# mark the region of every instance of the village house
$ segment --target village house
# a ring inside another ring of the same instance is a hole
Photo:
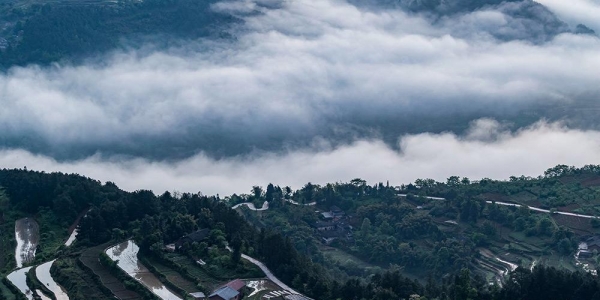
[[[588,251],[592,252],[595,250],[599,252],[600,252],[600,236],[595,236],[591,237],[586,240],[587,248]]]
[[[345,215],[345,212],[343,211],[338,207],[334,205],[335,206],[331,206],[330,211],[331,215],[335,218],[342,217]]]
[[[237,300],[241,299],[240,295],[241,295],[239,292],[227,286],[224,286],[214,291],[209,297],[210,300]]]
[[[216,290],[209,296],[209,300],[238,300],[243,298],[243,289],[246,287],[245,282],[239,279],[237,279],[230,282]]]
[[[330,213],[332,212],[324,212],[322,213],[321,214],[322,218],[326,220],[330,220],[334,218],[334,216]]]
[[[579,250],[577,253],[577,258],[582,259],[590,258],[593,257],[593,253],[587,250]]]
[[[331,230],[333,231],[325,231],[321,232],[322,241],[323,243],[328,245],[332,243],[334,241],[340,238],[342,238],[346,235],[344,231],[340,231],[336,230],[335,231]]]
[[[187,243],[191,244],[195,242],[200,242],[207,238],[209,236],[210,230],[205,228],[206,229],[201,229],[182,237],[178,240],[175,243],[175,249],[179,250],[183,245]]]
[[[314,228],[318,230],[319,231],[327,231],[336,229],[337,226],[335,222],[318,221],[314,224]]]

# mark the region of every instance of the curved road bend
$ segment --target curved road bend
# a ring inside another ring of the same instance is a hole
[[[266,200],[263,204],[264,205],[260,208],[256,208],[254,204],[250,202],[246,202],[238,204],[232,207],[232,209],[236,209],[241,206],[245,205],[246,206],[251,210],[256,211],[261,211],[268,210],[269,208],[269,204]]]

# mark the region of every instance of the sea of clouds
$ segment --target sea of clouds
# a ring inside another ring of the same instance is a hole
[[[565,33],[535,41],[521,36],[528,21],[510,16],[492,7],[470,13],[447,16],[433,22],[429,16],[407,13],[400,10],[358,7],[343,0],[250,1],[238,0],[216,4],[213,9],[241,17],[244,24],[230,28],[236,39],[191,41],[177,48],[156,50],[150,46],[108,54],[102,61],[76,65],[35,66],[14,68],[0,77],[0,118],[1,166],[50,171],[74,172],[104,181],[113,181],[126,190],[145,189],[228,194],[249,192],[252,185],[280,184],[297,188],[309,181],[320,184],[357,178],[401,184],[425,177],[441,180],[453,175],[504,179],[512,175],[538,175],[555,164],[600,164],[599,122],[594,119],[600,105],[597,100],[600,78],[600,40],[596,36]],[[582,23],[597,31],[599,23],[578,12],[600,9],[600,3],[589,0],[574,1],[574,7],[565,8],[559,1],[541,1],[571,26]]]

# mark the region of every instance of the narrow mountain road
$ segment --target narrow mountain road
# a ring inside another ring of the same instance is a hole
[[[300,294],[294,290],[278,279],[263,263],[247,255],[243,254],[242,253],[241,257],[246,260],[259,267],[266,275],[269,280],[270,280],[282,289],[289,292],[293,294]]]
[[[296,201],[288,199],[285,199],[285,201],[294,205],[298,205],[301,206],[299,205],[308,206],[315,206],[316,204],[316,202],[312,202],[304,204],[299,203]]]
[[[432,200],[446,200],[445,198],[439,197],[423,196],[417,195],[413,195],[416,197],[421,197]],[[397,196],[402,197],[406,197],[409,195],[407,194],[397,194]]]
[[[236,209],[239,207],[243,206],[247,206],[250,210],[257,211],[261,211],[268,210],[269,208],[269,204],[266,200],[263,204],[264,205],[260,208],[256,208],[254,204],[250,202],[246,202],[238,204],[232,207],[232,209]]]
[[[544,209],[530,206],[527,207],[531,210],[540,212],[557,214],[571,216],[592,219],[597,217],[595,216],[587,215],[574,213],[564,212],[558,211],[552,212],[549,210]],[[502,202],[495,201],[496,204],[506,206],[520,207],[523,205],[518,204]],[[491,201],[486,201],[486,203],[490,204],[494,203]]]
[[[266,200],[261,208],[256,208],[256,207],[253,203],[249,202],[240,203],[238,204],[233,206],[232,209],[236,209],[239,207],[243,206],[247,206],[250,210],[257,211],[264,211],[269,209],[269,202],[267,201]],[[286,199],[285,201],[291,204],[299,206],[314,206],[318,203],[312,202],[304,204],[299,203],[293,200]]]
[[[249,256],[245,254],[241,254],[242,258],[259,267],[265,274],[269,280],[270,280],[282,289],[292,294],[296,294],[299,295],[301,294],[288,286],[280,280],[260,261]],[[229,246],[225,246],[229,251],[233,251]]]
[[[535,211],[540,212],[557,214],[576,217],[585,218],[591,219],[598,218],[598,216],[596,216],[581,214],[566,212],[558,211],[552,212],[549,210],[536,207],[528,206],[529,209]],[[496,204],[506,206],[520,207],[523,205],[513,203],[494,201],[495,202],[489,201],[485,202],[489,204],[496,203]],[[445,198],[437,197],[430,197],[426,196],[423,198],[434,200],[446,200]],[[408,195],[406,194],[396,194],[401,197],[405,197]]]

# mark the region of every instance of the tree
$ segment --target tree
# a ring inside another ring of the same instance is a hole
[[[451,187],[455,187],[459,186],[460,180],[459,176],[450,176],[447,180],[446,184]]]
[[[460,274],[455,276],[454,284],[452,288],[452,300],[469,300],[476,299],[477,295],[477,290],[471,286],[471,282],[470,273],[468,269],[465,268],[460,271]]]
[[[560,254],[561,253],[563,255],[569,255],[573,250],[572,244],[570,239],[566,238],[564,238],[560,240],[557,247]]]
[[[263,195],[263,191],[262,187],[258,186],[253,186],[251,191],[254,198],[254,200],[259,200]]]
[[[302,188],[301,193],[301,194],[303,198],[303,202],[305,203],[309,203],[313,201],[313,197],[315,190],[315,186],[311,183],[309,182]]]
[[[365,236],[366,236],[370,233],[371,229],[371,221],[368,219],[370,218],[364,218],[364,219],[361,226],[361,233]]]
[[[552,228],[553,224],[551,220],[546,217],[544,217],[540,219],[537,224],[537,228],[538,234],[543,235],[551,235],[552,233]]]
[[[231,261],[235,267],[240,262],[241,258],[241,252],[242,242],[238,235],[237,235],[232,239],[231,246],[232,250]]]
[[[269,203],[273,202],[273,198],[275,190],[275,189],[272,183],[269,183],[266,190],[265,196],[265,200],[269,202]]]

